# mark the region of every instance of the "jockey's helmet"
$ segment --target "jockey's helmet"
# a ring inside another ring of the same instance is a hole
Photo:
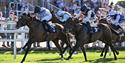
[[[81,10],[82,12],[86,12],[89,8],[85,5],[83,5],[82,7],[81,5]]]
[[[41,9],[39,8],[41,7],[35,6],[34,11],[34,13],[39,13]]]
[[[40,10],[41,8],[41,12],[45,10],[47,8],[41,7]]]

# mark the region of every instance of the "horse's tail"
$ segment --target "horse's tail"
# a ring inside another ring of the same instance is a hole
[[[57,31],[63,31],[64,30],[64,26],[60,24],[56,23],[55,24],[56,26],[55,27]]]

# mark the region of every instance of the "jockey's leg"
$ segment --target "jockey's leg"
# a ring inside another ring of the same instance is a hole
[[[90,33],[91,29],[91,27],[89,22],[86,22],[88,30],[88,33]]]
[[[50,25],[48,21],[44,20],[43,22],[47,25],[49,33],[50,32],[55,32],[55,30],[54,26]]]
[[[89,22],[86,22],[88,30],[88,33],[91,40],[91,27]]]
[[[119,32],[119,35],[124,34],[124,30],[118,25],[117,24],[117,28]]]

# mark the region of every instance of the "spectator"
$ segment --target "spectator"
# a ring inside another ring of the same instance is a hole
[[[108,6],[109,4],[109,0],[102,0],[102,7],[104,7],[104,8]]]
[[[56,1],[57,7],[58,7],[62,9],[64,8],[64,2],[62,0],[58,0]]]
[[[16,7],[14,2],[11,2],[10,6],[10,10],[16,10]]]
[[[3,21],[4,22],[6,18],[3,17],[3,14],[0,10],[0,21]],[[0,33],[1,37],[1,38],[5,38],[5,34],[4,33]],[[4,28],[0,23],[0,30],[4,30]],[[5,42],[3,42],[2,46],[5,47],[6,47]]]
[[[36,47],[40,47],[40,42],[37,42],[33,43],[33,46]]]
[[[9,17],[7,18],[7,22],[16,22],[17,21],[17,17],[14,12],[15,11],[12,11],[9,13]],[[14,30],[15,29],[15,25],[13,24],[7,24],[7,30]],[[14,33],[7,33],[7,39],[14,39]],[[13,45],[13,40],[11,43],[11,48]],[[10,43],[8,42],[7,42],[8,44]]]
[[[29,9],[28,3],[25,3],[25,5],[23,5],[21,11],[25,13],[28,13]]]
[[[90,5],[93,10],[94,8],[95,13],[96,13],[99,7],[99,3],[98,0],[91,0],[90,4],[92,5]]]

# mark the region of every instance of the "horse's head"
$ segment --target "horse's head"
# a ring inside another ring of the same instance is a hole
[[[29,14],[24,14],[26,13],[22,14],[21,18],[20,16],[16,25],[17,30],[19,28],[27,25],[27,23],[31,21],[31,16],[30,18]]]
[[[81,23],[77,20],[79,19],[75,19],[71,18],[67,21],[66,20],[65,27],[66,28],[68,28],[65,30],[74,34],[74,33],[78,30],[76,29],[80,27],[77,27],[78,23]]]

